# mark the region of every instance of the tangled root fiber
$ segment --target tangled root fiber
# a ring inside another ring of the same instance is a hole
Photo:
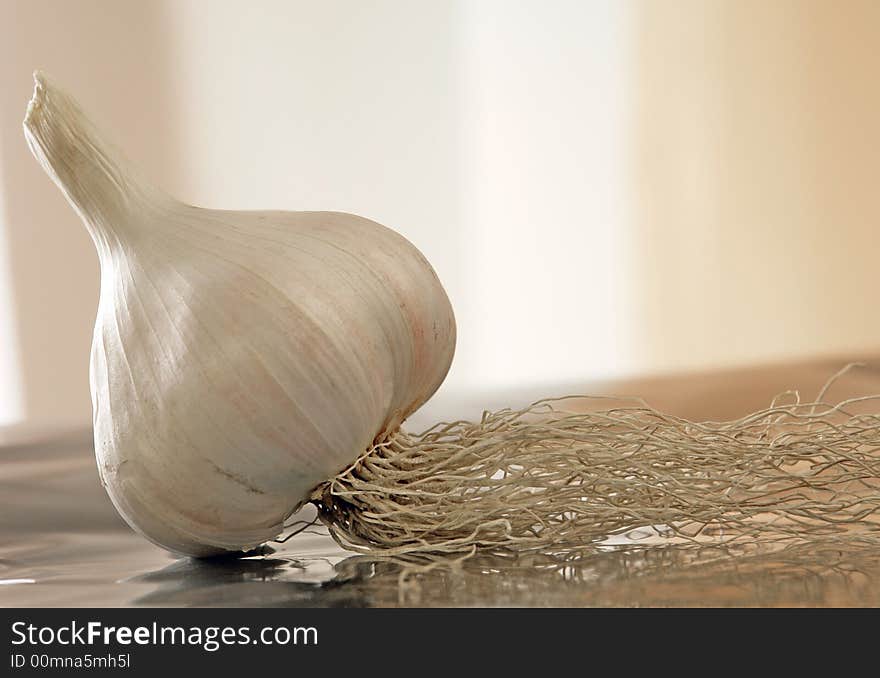
[[[539,401],[521,410],[486,411],[480,420],[439,424],[417,435],[398,430],[376,443],[352,465],[314,491],[312,498],[320,517],[340,545],[354,551],[390,555],[439,553],[450,556],[480,551],[557,553],[595,547],[617,540],[724,544],[765,542],[783,546],[853,533],[880,545],[880,415],[856,411],[880,399],[878,395],[824,403],[826,390],[849,366],[830,380],[814,402],[801,402],[795,391],[779,395],[767,408],[728,422],[696,422],[663,413],[634,398],[619,406],[576,412],[565,409],[573,401],[609,402],[601,397],[577,396]]]

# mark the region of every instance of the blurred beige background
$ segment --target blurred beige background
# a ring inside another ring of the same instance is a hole
[[[0,442],[87,428],[89,422],[88,349],[98,290],[97,261],[84,228],[27,151],[20,125],[32,88],[31,71],[40,67],[75,95],[107,133],[167,189],[192,203],[231,208],[332,209],[356,212],[390,225],[413,241],[433,263],[451,296],[461,329],[456,360],[439,399],[525,388],[558,390],[599,378],[731,366],[810,356],[861,354],[880,350],[880,318],[871,301],[880,279],[875,259],[880,202],[874,183],[880,164],[880,3],[867,1],[643,0],[256,1],[208,0],[0,0]]]

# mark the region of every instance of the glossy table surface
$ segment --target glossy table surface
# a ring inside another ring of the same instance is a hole
[[[442,566],[418,573],[399,562],[344,552],[319,527],[244,558],[203,561],[176,559],[134,534],[117,516],[99,483],[87,434],[41,444],[0,448],[0,606],[472,606],[880,606],[880,553],[844,543],[812,544],[775,553],[757,551],[732,554],[717,546],[684,549],[667,545],[609,548],[567,563],[547,556],[508,558],[477,555],[455,567]],[[696,420],[733,418],[767,405],[775,394],[794,387],[811,397],[846,358],[758,368],[569,387],[564,391],[644,396],[654,407]],[[850,373],[834,387],[831,399],[880,392],[880,358],[872,366]],[[538,393],[488,394],[482,402],[488,407],[518,405],[560,389]],[[472,404],[458,402],[455,407],[445,405],[445,414],[479,416],[479,407],[465,412]],[[419,425],[444,408],[428,407]]]

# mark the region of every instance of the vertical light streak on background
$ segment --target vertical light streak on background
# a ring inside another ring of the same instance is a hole
[[[629,170],[632,6],[617,2],[498,2],[464,3],[465,153],[465,247],[469,294],[473,297],[466,317],[460,317],[460,351],[471,388],[479,389],[579,382],[628,370],[631,344],[631,271]]]
[[[0,186],[0,427],[18,424],[25,416],[20,369],[20,358],[19,341],[16,329],[16,311],[9,262],[9,250],[7,233],[8,223],[3,190]],[[0,146],[5,142],[0,138]]]

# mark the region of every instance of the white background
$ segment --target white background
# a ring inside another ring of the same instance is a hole
[[[91,242],[63,198],[29,155],[19,127],[37,66],[74,94],[108,134],[167,189],[192,203],[229,208],[330,209],[360,213],[391,226],[412,240],[434,264],[454,303],[460,328],[457,358],[439,397],[448,401],[510,390],[568,391],[597,378],[758,362],[812,355],[868,352],[880,349],[880,318],[873,300],[880,281],[877,259],[880,94],[878,90],[880,5],[870,2],[715,0],[628,1],[399,0],[322,2],[201,0],[105,1],[0,0],[0,428],[7,441],[89,426],[88,349],[98,289],[98,269]]]

